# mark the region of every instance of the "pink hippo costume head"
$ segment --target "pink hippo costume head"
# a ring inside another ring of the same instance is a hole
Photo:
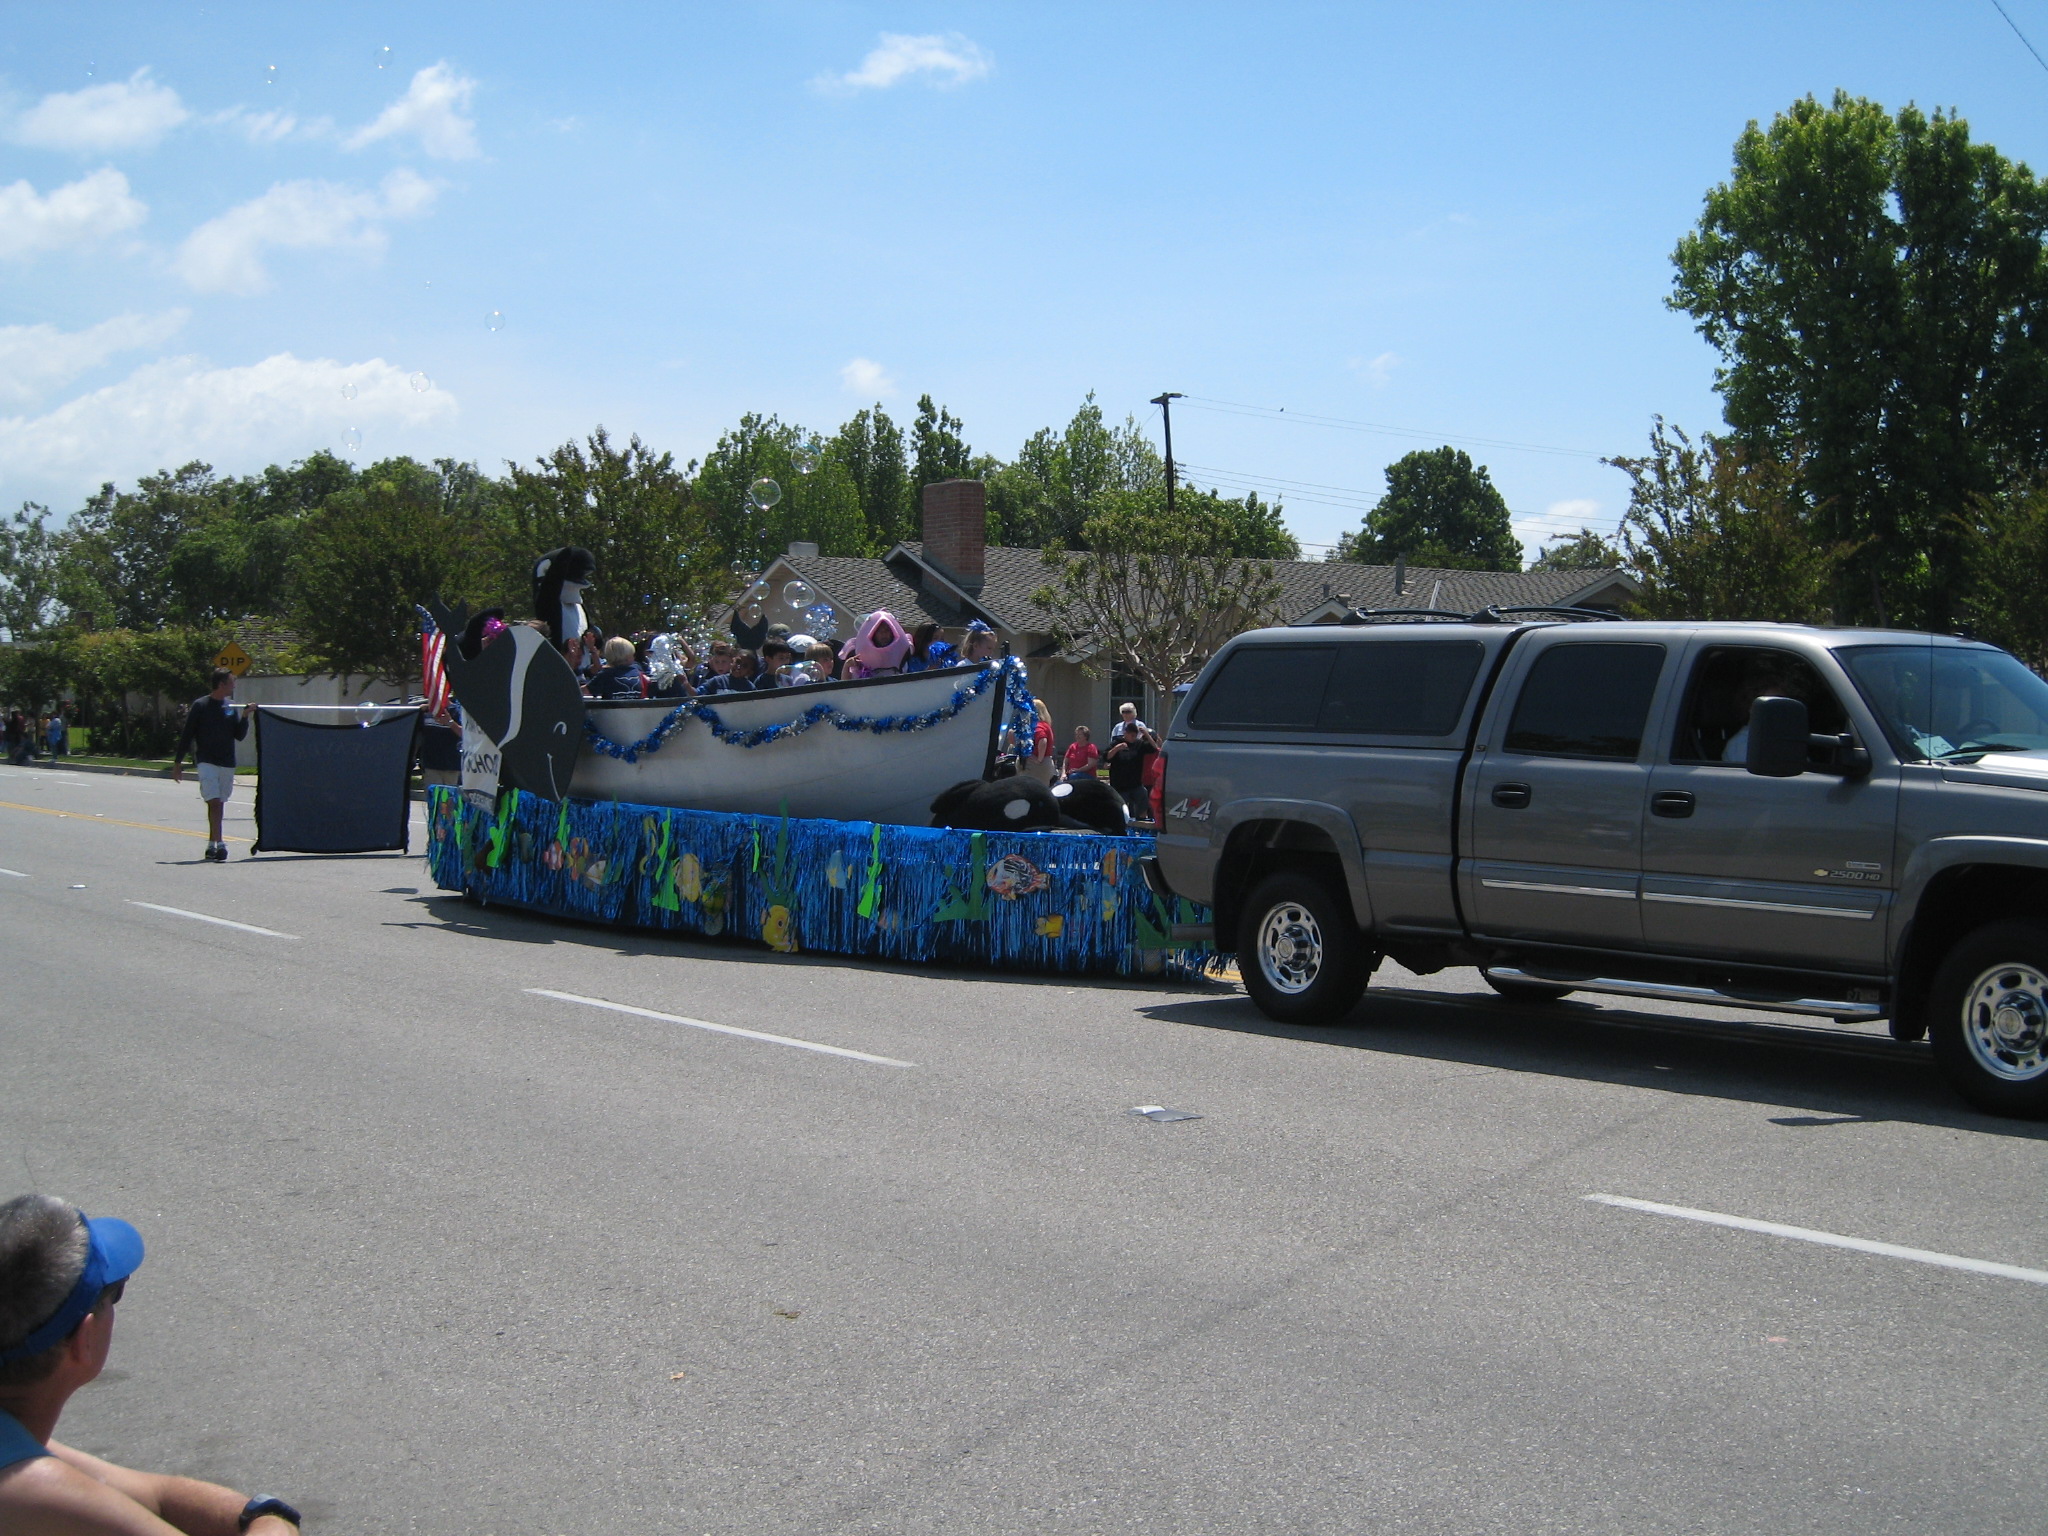
[[[869,614],[860,621],[846,647],[847,660],[843,674],[854,678],[895,675],[912,645],[911,637],[902,624],[889,610],[883,609]]]

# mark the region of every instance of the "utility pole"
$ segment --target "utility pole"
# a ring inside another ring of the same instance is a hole
[[[1164,426],[1165,453],[1167,482],[1167,510],[1170,516],[1174,512],[1177,472],[1172,450],[1170,411],[1170,400],[1184,397],[1181,393],[1168,391],[1149,402],[1161,407]]]

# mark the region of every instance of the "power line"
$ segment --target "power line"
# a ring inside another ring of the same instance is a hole
[[[2048,62],[2027,38],[1999,0],[1990,0],[2010,28],[2045,71],[2048,71]]]
[[[1312,412],[1290,411],[1283,407],[1275,408],[1190,395],[1186,397],[1189,408],[1203,409],[1218,413],[1408,438],[1467,444],[1479,447],[1599,460],[1607,456],[1586,450],[1475,436],[1436,432],[1344,418]]]

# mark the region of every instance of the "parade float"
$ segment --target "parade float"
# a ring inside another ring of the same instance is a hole
[[[1022,663],[1013,658],[928,672],[678,699],[588,700],[545,631],[514,624],[483,646],[447,645],[444,668],[464,720],[461,785],[429,790],[428,861],[437,885],[472,897],[600,923],[756,940],[779,952],[818,951],[898,960],[1126,975],[1191,970],[1204,959],[1174,929],[1206,922],[1206,911],[1149,890],[1139,869],[1153,839],[1071,831],[1003,831],[929,826],[933,802],[950,788],[996,774],[1000,746],[1034,719]],[[443,632],[463,636],[469,616],[437,611]]]

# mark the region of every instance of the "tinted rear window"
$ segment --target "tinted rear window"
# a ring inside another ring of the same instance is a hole
[[[1504,747],[1507,752],[1631,760],[1637,757],[1646,720],[1665,655],[1664,646],[1648,644],[1565,643],[1551,646],[1532,664],[1516,703]]]
[[[1336,647],[1322,646],[1246,646],[1234,652],[1204,691],[1191,723],[1202,729],[1315,730]]]
[[[1325,731],[1364,734],[1442,736],[1454,730],[1485,652],[1478,641],[1452,640],[1354,643],[1341,649],[1332,671],[1317,728]]]

